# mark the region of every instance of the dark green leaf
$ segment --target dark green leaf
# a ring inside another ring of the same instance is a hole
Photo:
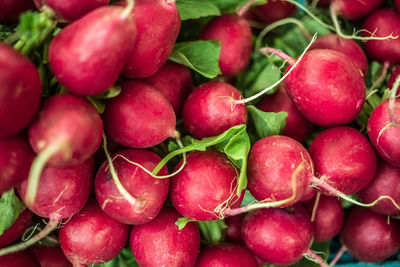
[[[95,267],[139,267],[139,265],[133,255],[130,249],[128,248],[124,248],[119,255],[110,261],[106,263],[98,265],[92,265]]]
[[[10,189],[12,190],[5,192],[1,195],[0,202],[0,235],[2,235],[5,230],[9,229],[16,220],[23,209],[25,204],[21,201],[19,199],[15,194],[14,189]]]
[[[242,207],[256,202],[258,201],[253,197],[255,196],[252,196],[249,190],[246,190],[245,193],[243,200],[241,204]]]
[[[117,85],[113,86],[104,92],[100,94],[93,96],[92,97],[92,98],[99,99],[109,99],[115,97],[119,95],[121,91],[121,87]]]
[[[250,0],[213,0],[213,3],[218,6],[219,9],[224,13],[232,13],[249,1]],[[258,5],[266,3],[266,0],[260,0],[253,4],[254,5]]]
[[[276,113],[272,112],[264,112],[256,108],[255,106],[249,105],[247,108],[255,126],[257,134],[259,135],[259,138],[261,138],[273,135],[277,135],[281,133],[284,129],[286,125],[286,118],[288,114],[285,112],[280,112]]]
[[[221,14],[219,9],[212,1],[208,1],[202,0],[203,1],[193,0],[180,0],[176,2],[176,3],[181,19],[181,20],[196,19],[203,17],[212,16],[218,16]]]
[[[188,223],[193,221],[197,221],[195,220],[184,217],[182,217],[180,218],[174,223],[178,226],[179,230],[182,230],[187,224]]]

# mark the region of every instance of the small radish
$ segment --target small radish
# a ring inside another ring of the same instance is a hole
[[[245,104],[236,104],[234,100],[241,100],[243,97],[237,89],[228,83],[219,81],[209,81],[197,87],[188,98],[185,103],[183,111],[183,119],[186,129],[195,137],[200,139],[205,137],[216,136],[222,133],[232,127],[241,124],[245,124],[247,121],[247,110]]]
[[[37,261],[40,263],[41,267],[72,267],[71,263],[68,260],[65,256],[60,247],[35,246],[30,248],[30,250],[34,255]]]
[[[172,51],[180,30],[181,23],[179,13],[175,1],[161,0],[135,0],[135,7],[131,12],[131,16],[137,28],[137,35],[134,47],[123,70],[122,75],[127,78],[143,78],[148,77],[156,73],[163,65],[167,60]],[[125,5],[125,1],[121,1],[116,5]]]
[[[110,0],[71,0],[67,1],[61,0],[34,0],[36,6],[39,10],[45,6],[52,9],[54,12],[57,20],[61,22],[71,22],[76,20],[93,10],[99,7],[104,6],[109,4]]]
[[[397,77],[400,76],[400,67],[397,67],[392,73],[389,79],[387,84],[387,88],[392,89],[394,84]]]
[[[243,241],[241,233],[241,227],[242,221],[245,215],[245,214],[242,213],[235,216],[228,217],[224,219],[224,221],[227,227],[226,228],[224,232],[225,234],[225,240],[229,242],[238,243],[242,243]]]
[[[144,224],[133,227],[130,236],[130,246],[133,254],[139,265],[143,267],[164,266],[182,266],[189,267],[194,266],[199,251],[200,243],[200,235],[198,227],[195,222],[189,222],[181,231],[175,223],[180,216],[176,211],[171,208],[164,208],[155,219]]]
[[[35,7],[33,0],[0,0],[0,23],[13,23],[18,22],[19,15],[24,12],[28,10],[34,9]]]
[[[31,221],[33,214],[29,209],[25,208],[19,215],[17,219],[12,225],[10,228],[3,232],[4,233],[0,235],[0,248],[13,242],[19,238],[24,232],[28,227]]]
[[[176,117],[171,105],[161,92],[149,84],[142,81],[126,81],[121,84],[122,90],[118,96],[109,100],[106,104],[106,109],[104,115],[104,120],[106,132],[117,142],[124,146],[135,148],[148,148],[157,145],[169,137],[175,137],[175,131]]]
[[[129,14],[133,6],[133,0],[130,0],[130,5],[125,8],[114,6],[107,6],[98,8],[69,25],[65,28],[52,40],[49,50],[49,60],[50,66],[57,80],[69,91],[75,94],[87,96],[102,93],[114,84],[117,80],[128,57],[132,50],[135,41],[136,31],[135,26]]]
[[[117,256],[124,247],[128,240],[129,232],[130,227],[115,220],[110,217],[103,212],[94,199],[91,199],[82,210],[63,225],[59,232],[60,245],[65,255],[74,266],[81,266],[78,264],[88,265],[92,265],[106,262]]]
[[[41,267],[41,265],[37,262],[32,254],[28,251],[21,251],[2,256],[0,256],[0,266],[3,267]]]
[[[335,9],[340,15],[342,17],[346,19],[353,20],[363,17],[371,12],[375,10],[384,3],[384,0],[365,0],[359,1],[337,0],[333,0],[331,5],[331,9]]]
[[[247,21],[242,17],[232,14],[224,14],[215,18],[205,27],[200,37],[203,40],[217,40],[221,42],[221,50],[219,60],[219,65],[223,76],[235,76],[244,70],[247,66],[250,59],[252,48],[252,44],[251,29]]]
[[[258,20],[266,24],[269,24],[278,20],[284,19],[284,18],[292,16],[296,11],[297,10],[295,6],[287,2],[280,0],[270,0],[265,4],[256,6],[251,9],[251,12],[254,13]]]
[[[361,261],[368,262],[379,262],[388,258],[400,249],[400,225],[398,221],[394,219],[387,219],[387,217],[373,212],[366,208],[358,207],[354,207],[349,213],[346,219],[345,224],[340,236],[342,242],[347,248],[349,253],[355,258]]]
[[[0,138],[13,135],[21,131],[28,126],[34,117],[40,105],[42,89],[39,73],[33,63],[27,58],[12,48],[0,42],[0,129]],[[13,0],[11,2],[17,2],[19,1]],[[0,8],[1,12],[4,10]]]

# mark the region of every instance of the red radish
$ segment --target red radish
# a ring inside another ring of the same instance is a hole
[[[266,24],[269,24],[278,20],[284,19],[284,18],[292,16],[296,11],[296,6],[287,2],[280,0],[270,0],[265,4],[256,6],[251,9],[251,12],[254,13],[258,20]]]
[[[11,23],[18,22],[19,15],[24,12],[28,10],[33,9],[35,8],[34,4],[32,0],[1,0],[0,3],[0,23]]]
[[[276,93],[272,95],[268,95],[263,98],[257,106],[261,110],[267,112],[279,112],[283,111],[288,113],[288,116],[286,118],[286,125],[284,130],[282,134],[289,137],[293,138],[299,142],[303,142],[310,133],[311,133],[313,126],[301,113],[296,106],[288,96],[284,88],[282,86]]]
[[[0,256],[0,267],[22,267],[20,266],[27,267],[41,267],[41,265],[37,262],[33,256],[29,251],[21,251],[2,256]]]
[[[396,202],[399,207],[400,203],[400,168],[395,167],[390,165],[381,159],[378,163],[378,168],[375,176],[373,180],[357,194],[364,203],[371,203],[378,199],[380,196],[384,196],[391,197],[395,203]],[[392,201],[388,199],[382,199],[373,206],[370,207],[371,210],[378,213],[386,215],[396,214],[400,214],[400,209],[394,205]]]
[[[228,226],[225,230],[225,240],[229,242],[238,243],[242,243],[243,241],[241,233],[241,227],[242,221],[245,215],[244,213],[234,216],[228,217],[224,219],[225,223]]]
[[[122,223],[135,225],[145,223],[155,218],[160,211],[164,203],[168,193],[169,185],[169,179],[158,179],[151,176],[138,167],[125,160],[125,158],[142,166],[151,172],[154,168],[161,160],[159,156],[153,152],[144,150],[127,149],[117,152],[113,164],[115,169],[124,188],[135,198],[139,200],[143,208],[137,211],[121,194],[114,183],[108,168],[108,161],[105,161],[97,173],[95,183],[95,191],[97,200],[101,208],[106,214]],[[168,171],[165,165],[158,175],[168,175]]]
[[[384,0],[366,0],[358,1],[338,0],[333,0],[330,8],[334,8],[341,16],[342,17],[346,19],[353,20],[363,17],[371,12],[375,10],[384,3]]]
[[[185,266],[189,267],[194,266],[200,246],[200,235],[198,227],[195,222],[189,222],[181,231],[175,223],[181,217],[176,211],[170,208],[164,208],[155,219],[142,225],[134,226],[130,235],[130,244],[133,254],[139,265],[143,267],[164,266]]]
[[[338,198],[324,196],[322,195],[319,200],[315,215],[315,220],[313,221],[314,229],[314,242],[321,242],[326,241],[332,238],[339,233],[343,225],[344,221],[344,217],[343,208],[341,202]],[[311,215],[313,211],[315,203],[315,198],[308,202],[303,205]]]
[[[379,262],[388,258],[400,249],[400,225],[398,221],[394,219],[388,220],[387,217],[373,212],[366,208],[358,207],[354,207],[349,213],[346,219],[345,224],[340,236],[343,243],[347,248],[349,253],[358,260],[368,262]]]
[[[67,1],[61,0],[34,0],[36,7],[39,9],[43,8],[44,5],[53,10],[58,21],[65,22],[71,22],[76,20],[93,10],[99,7],[104,6],[109,4],[110,0],[71,0]]]
[[[29,171],[30,166],[34,156],[32,149],[29,144],[26,136],[21,134],[10,137],[0,139],[0,195],[5,192],[16,186],[20,183],[27,178]]]
[[[62,226],[59,232],[60,245],[65,255],[71,263],[77,266],[80,264],[88,265],[92,265],[106,262],[118,255],[125,245],[128,240],[129,230],[129,226],[121,223],[111,218],[103,212],[94,199],[91,199],[79,213],[74,216]]]
[[[398,11],[400,12],[400,0],[395,0],[395,4],[396,6]]]
[[[164,65],[172,51],[180,30],[180,16],[175,1],[161,0],[136,0],[134,8],[131,13],[134,22],[137,28],[137,36],[134,47],[123,70],[123,76],[129,78],[143,78],[148,77],[154,74]],[[116,5],[124,5],[126,1],[121,1]]]
[[[367,138],[355,129],[345,126],[328,129],[320,133],[314,140],[309,149],[310,154],[315,166],[316,177],[330,185],[336,189],[347,195],[356,193],[370,182],[375,175],[377,163],[375,153]]]
[[[199,254],[196,264],[196,267],[222,266],[239,267],[245,266],[248,267],[259,267],[258,263],[254,256],[249,250],[238,245],[226,243],[222,244],[215,245],[202,249]]]
[[[40,263],[41,267],[72,267],[71,263],[68,260],[63,253],[60,247],[55,247],[35,246],[30,248],[38,262]]]
[[[369,137],[375,148],[379,154],[382,158],[393,166],[400,167],[400,127],[398,123],[400,119],[400,99],[394,99],[394,106],[392,110],[392,114],[390,114],[389,109],[389,100],[383,102],[376,107],[372,112],[369,119],[367,128]]]
[[[380,37],[393,36],[397,39],[391,38],[383,40],[368,40],[365,44],[365,49],[367,54],[370,59],[376,60],[382,62],[388,62],[392,64],[400,64],[400,38],[398,38],[400,35],[400,14],[396,10],[388,8],[384,8],[376,11],[369,16],[364,22],[362,28],[369,32],[363,32],[363,36],[371,36],[372,32],[374,37]]]
[[[313,234],[313,226],[306,211],[303,207],[297,205],[291,208],[283,209],[274,208],[268,209],[261,209],[251,212],[244,218],[242,226],[242,236],[248,248],[257,256],[264,260],[268,263],[276,265],[288,265],[293,264],[300,260],[307,251],[309,247]]]
[[[387,88],[392,89],[396,79],[400,74],[400,67],[397,67],[392,73],[389,79],[387,84]]]
[[[251,148],[248,159],[248,167],[247,171],[248,179],[248,188],[253,196],[260,201],[281,201],[280,207],[284,207],[292,205],[300,201],[303,197],[314,175],[313,163],[310,156],[305,148],[295,140],[285,136],[276,135],[263,138],[257,141]]]
[[[318,6],[324,7],[328,7],[331,3],[333,0],[319,0],[317,4],[318,4]],[[311,2],[313,1],[308,1]]]
[[[187,162],[183,170],[171,178],[171,187],[169,196],[173,205],[179,213],[188,218],[198,220],[215,220],[219,218],[225,209],[234,208],[239,207],[244,195],[239,198],[236,193],[237,183],[239,172],[233,164],[229,160],[225,154],[212,150],[198,151],[190,153],[187,158]]]
[[[169,137],[174,137],[175,131],[176,118],[172,107],[162,93],[149,84],[141,81],[126,81],[121,84],[122,92],[116,97],[109,100],[106,104],[106,109],[104,115],[104,122],[107,133],[117,142],[125,146],[135,148],[148,148],[157,145]]]
[[[213,19],[204,29],[200,37],[203,40],[217,40],[221,42],[221,50],[219,60],[219,65],[222,75],[227,76],[235,76],[244,70],[248,65],[250,58],[252,49],[251,28],[245,19],[233,14],[224,14]]]
[[[0,42],[0,129],[0,138],[13,135],[21,131],[28,126],[34,117],[39,107],[42,90],[39,74],[33,63],[27,58],[12,48]],[[19,1],[13,0],[11,2],[17,2]],[[4,10],[0,8],[1,12]]]
[[[317,191],[313,186],[309,185],[303,197],[300,201],[300,203],[306,202],[310,200],[315,197],[316,193],[317,195]]]
[[[344,54],[349,57],[350,61],[364,74],[366,74],[368,67],[368,62],[366,56],[360,46],[354,40],[350,39],[345,39],[341,37],[336,34],[332,33],[333,34],[328,34],[320,37],[311,45],[310,50],[315,49],[328,49],[335,50]]]
[[[185,103],[183,111],[183,119],[186,129],[194,136],[200,139],[205,137],[216,136],[220,134],[234,126],[241,124],[246,124],[247,120],[247,110],[245,104],[236,104],[234,100],[240,100],[244,98],[237,89],[228,83],[219,81],[211,81],[201,85],[194,89],[194,90]]]
[[[146,81],[152,85],[157,89],[161,91],[171,104],[177,117],[180,117],[183,107],[183,106],[193,87],[193,81],[191,73],[188,68],[187,68],[182,65],[169,61],[167,61],[155,74],[147,78]]]
[[[112,86],[117,80],[128,57],[132,50],[135,41],[136,31],[135,26],[129,14],[132,6],[125,8],[114,6],[107,6],[96,9],[80,19],[72,23],[65,28],[52,40],[49,50],[49,62],[52,70],[58,81],[72,93],[85,96],[98,94],[103,92]]]
[[[0,248],[13,242],[19,238],[24,232],[28,227],[31,221],[33,214],[29,209],[25,208],[19,215],[17,219],[10,228],[3,232],[4,233],[0,235]]]

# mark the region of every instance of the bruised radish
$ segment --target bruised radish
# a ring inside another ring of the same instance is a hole
[[[169,61],[167,61],[155,74],[147,78],[146,81],[152,85],[157,89],[161,91],[168,100],[172,106],[177,117],[180,117],[185,101],[189,95],[192,90],[193,86],[193,81],[191,73],[188,68],[187,68],[182,65]]]
[[[205,137],[216,136],[220,134],[234,126],[241,124],[246,124],[247,120],[247,110],[245,104],[236,104],[234,100],[240,100],[244,98],[236,88],[225,82],[217,81],[211,81],[201,85],[194,89],[194,90],[185,103],[183,111],[183,119],[186,129],[195,137],[200,139]]]
[[[359,1],[337,0],[333,0],[331,5],[333,5],[333,6],[341,16],[342,17],[346,19],[353,20],[363,17],[371,12],[375,10],[384,3],[384,0],[365,0]]]
[[[41,267],[41,265],[36,261],[34,257],[30,252],[26,250],[27,251],[21,251],[10,254],[4,256],[0,256],[0,266],[3,267]]]
[[[377,163],[375,153],[367,138],[355,129],[345,126],[341,126],[328,129],[320,133],[314,140],[309,149],[310,154],[315,166],[316,177],[325,182],[346,195],[354,194],[367,185],[375,175]]]
[[[387,84],[387,88],[392,89],[396,79],[400,74],[400,67],[397,67],[392,73],[389,79]]]
[[[379,154],[382,158],[393,166],[400,167],[400,128],[399,124],[400,118],[400,99],[394,99],[394,106],[391,113],[389,107],[389,100],[385,101],[377,106],[372,112],[369,119],[367,128],[369,137],[375,148]]]
[[[77,266],[80,264],[87,265],[92,265],[106,262],[118,255],[125,245],[128,240],[129,232],[130,227],[115,220],[110,217],[103,212],[94,199],[90,199],[83,210],[82,210],[63,225],[59,232],[60,245],[65,255],[71,263]]]
[[[221,266],[239,267],[243,266],[250,267],[257,267],[259,266],[255,257],[249,250],[238,245],[226,243],[222,244],[215,245],[202,249],[199,254],[196,264],[196,267]]]
[[[219,60],[219,65],[222,75],[227,76],[235,76],[244,70],[247,66],[250,59],[252,48],[251,28],[245,19],[233,14],[224,14],[213,19],[204,29],[200,37],[203,40],[217,40],[221,42],[221,50]]]
[[[379,262],[388,258],[400,249],[400,225],[398,221],[394,219],[388,220],[386,216],[380,215],[366,208],[358,207],[354,207],[349,213],[346,219],[345,224],[340,236],[341,240],[346,247],[348,252],[355,258],[361,261],[368,262]]]
[[[169,179],[158,179],[151,176],[138,167],[132,164],[121,157],[116,157],[113,161],[114,167],[123,186],[132,196],[140,201],[143,209],[137,210],[124,198],[118,190],[111,176],[108,161],[105,161],[97,173],[95,183],[95,191],[97,200],[103,211],[111,217],[122,223],[129,224],[143,224],[155,218],[160,211],[164,203],[168,193],[169,185]],[[116,153],[117,156],[122,156],[133,162],[139,164],[151,172],[161,160],[159,156],[153,152],[145,150],[126,149]],[[168,171],[165,165],[157,175],[168,175]]]
[[[226,226],[225,233],[225,240],[229,242],[238,243],[242,243],[243,241],[241,233],[241,227],[242,221],[245,215],[244,213],[234,216],[228,217],[224,219],[224,221],[227,227]]]
[[[257,256],[271,264],[284,266],[293,264],[300,260],[307,251],[309,247],[313,234],[313,226],[305,209],[299,205],[284,209],[275,208],[267,209],[261,209],[251,212],[244,218],[242,226],[242,236],[248,248]]]
[[[0,235],[0,248],[13,242],[19,238],[24,232],[28,227],[31,221],[33,214],[29,209],[25,208],[19,215],[17,219],[12,225],[10,228],[3,232],[4,233]]]
[[[149,84],[141,81],[126,81],[121,84],[122,92],[116,97],[109,100],[106,104],[106,109],[104,115],[104,122],[107,133],[117,142],[125,146],[135,148],[148,148],[157,145],[169,137],[174,137],[176,118],[172,107],[162,93]]]
[[[175,1],[161,0],[136,0],[134,9],[132,10],[131,15],[137,28],[137,37],[133,49],[123,70],[122,75],[128,78],[143,78],[148,77],[156,73],[163,65],[167,60],[172,51],[180,30],[180,16]],[[121,1],[116,5],[125,5],[125,1]]]
[[[10,137],[0,139],[0,195],[5,192],[16,186],[20,183],[27,178],[29,172],[30,166],[34,157],[34,154],[26,136],[21,134]]]
[[[93,10],[99,7],[104,6],[109,4],[110,0],[67,0],[69,1],[61,0],[34,0],[36,7],[40,10],[43,6],[47,6],[47,7],[52,9],[58,21],[63,22],[71,22],[78,19]]]
[[[198,227],[195,222],[189,222],[181,231],[175,223],[181,217],[176,211],[171,208],[164,208],[155,219],[144,224],[133,227],[130,236],[130,246],[133,254],[139,265],[143,267],[164,266],[182,266],[189,267],[194,266],[200,246],[200,235]]]
[[[223,212],[226,209],[239,207],[244,195],[239,198],[236,193],[239,172],[224,154],[213,150],[197,151],[188,155],[187,162],[182,171],[171,178],[171,187],[169,196],[173,205],[179,213],[188,218],[196,220],[217,220]]]
[[[39,74],[35,66],[24,56],[12,48],[0,42],[0,129],[0,138],[13,135],[21,131],[28,126],[38,110],[41,98],[42,89]],[[15,0],[9,2],[19,2]],[[4,10],[0,8],[1,12]]]
[[[251,9],[251,12],[254,13],[258,20],[266,24],[269,24],[278,20],[284,19],[284,18],[292,16],[296,11],[296,6],[290,3],[280,0],[270,0],[265,4],[256,6]]]
[[[35,7],[33,0],[0,0],[0,23],[13,23],[18,22],[19,15],[24,12],[31,9],[34,9]]]
[[[37,261],[40,263],[41,267],[72,267],[71,263],[68,260],[65,256],[60,247],[35,246],[30,248],[30,249],[34,255]]]
[[[266,96],[263,98],[257,106],[259,109],[265,112],[279,112],[283,111],[288,113],[288,116],[286,118],[286,125],[284,130],[282,134],[289,137],[293,138],[299,142],[303,142],[310,133],[311,133],[313,126],[301,113],[296,106],[288,96],[284,88],[282,86],[275,94]]]
[[[129,14],[130,9],[114,6],[107,6],[96,9],[80,19],[72,23],[65,28],[52,40],[49,50],[49,60],[50,66],[57,80],[69,91],[75,94],[87,96],[102,93],[113,85],[117,80],[128,57],[132,50],[135,41],[136,31],[135,26]]]

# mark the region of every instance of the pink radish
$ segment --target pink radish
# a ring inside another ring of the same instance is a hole
[[[13,23],[18,22],[19,15],[24,12],[28,10],[36,8],[35,7],[33,1],[34,0],[1,0],[0,3],[0,23]]]
[[[20,266],[27,267],[41,267],[41,266],[35,259],[32,254],[28,251],[19,251],[21,252],[17,252],[3,256],[0,256],[0,266],[5,267],[22,267]]]
[[[72,267],[71,263],[68,260],[65,256],[60,247],[35,246],[30,248],[30,249],[39,263],[40,263],[41,267]]]
[[[13,242],[19,238],[24,232],[28,227],[31,221],[33,214],[29,209],[25,208],[19,215],[17,219],[10,228],[3,232],[4,233],[0,235],[0,248]]]
[[[266,24],[269,24],[276,21],[292,16],[296,11],[296,7],[293,5],[287,2],[280,0],[270,0],[265,4],[256,6],[251,9],[251,12],[254,13],[258,20]]]
[[[352,1],[350,2],[346,0],[333,0],[331,5],[331,9],[335,9],[340,15],[342,17],[346,19],[353,20],[360,18],[366,15],[375,10],[384,3],[384,0],[374,0]]]

